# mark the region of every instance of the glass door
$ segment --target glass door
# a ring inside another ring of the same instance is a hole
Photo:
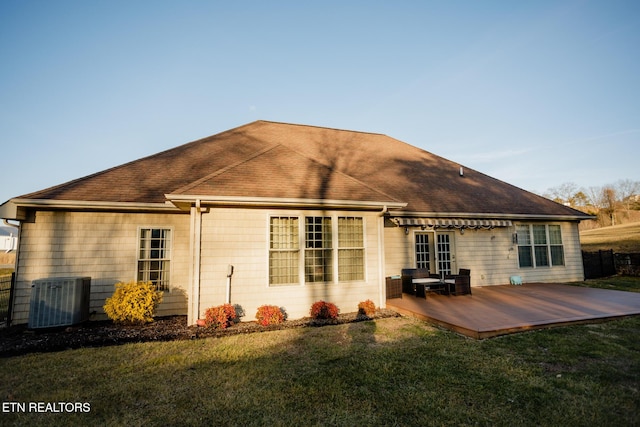
[[[453,238],[452,233],[447,232],[447,233],[436,233],[437,246],[438,273],[442,276],[451,274],[455,269],[455,254],[453,246]]]
[[[442,276],[451,274],[456,271],[455,260],[454,237],[452,232],[425,232],[415,232],[415,246],[416,268],[422,268],[427,269]]]
[[[415,238],[416,268],[430,269],[430,257],[429,238],[429,234],[433,233],[416,233]]]

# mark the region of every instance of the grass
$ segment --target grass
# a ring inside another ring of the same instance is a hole
[[[318,328],[293,329],[222,338],[90,348],[0,359],[0,394],[3,402],[89,402],[90,413],[1,413],[0,424],[59,425],[264,425],[415,425],[582,426],[637,425],[640,421],[640,318],[635,317],[609,322],[536,331],[477,342],[410,318],[394,318]]]
[[[574,282],[570,285],[616,290],[619,290],[633,292],[640,292],[640,277],[632,276],[616,276],[607,278],[593,279],[581,282]]]
[[[633,253],[640,252],[640,222],[606,227],[580,232],[580,239],[582,250],[587,251],[607,250],[612,249],[618,253]]]

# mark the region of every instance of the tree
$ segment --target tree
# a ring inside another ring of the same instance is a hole
[[[585,193],[581,190],[574,195],[575,205],[576,206],[580,206],[585,207],[589,205],[589,199]]]
[[[569,204],[570,206],[574,206],[576,202],[576,194],[578,191],[578,187],[575,183],[571,182],[567,182],[555,187],[549,188],[545,194],[545,197],[549,198],[559,203],[564,204]]]
[[[600,209],[604,207],[603,191],[603,187],[591,186],[585,190],[588,201],[588,203],[596,208]]]
[[[607,186],[602,189],[603,211],[610,217],[611,221],[611,225],[615,225],[615,211],[617,203],[617,199],[616,190],[611,186]]]
[[[637,195],[640,191],[640,181],[633,181],[629,179],[621,180],[610,186],[615,189],[619,201],[623,203],[626,209],[629,210],[634,200],[633,200],[632,196]]]

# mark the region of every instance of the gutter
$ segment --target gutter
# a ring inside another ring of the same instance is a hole
[[[27,219],[28,209],[53,210],[90,211],[141,212],[180,213],[184,211],[167,202],[159,203],[115,202],[93,201],[63,200],[14,198],[0,205],[0,218],[12,220],[23,221]]]
[[[448,213],[436,212],[400,212],[393,215],[393,216],[406,217],[439,218],[448,219],[460,218],[465,219],[488,219],[523,220],[541,220],[572,221],[580,221],[594,219],[597,217],[585,214],[584,216],[572,215],[531,214],[516,214],[494,213],[474,213],[452,212]]]
[[[8,201],[20,207],[24,207],[70,209],[105,210],[142,210],[165,211],[176,211],[175,207],[165,202],[161,203],[120,202],[91,201],[71,200],[34,199],[23,199],[18,198]]]
[[[400,209],[406,206],[408,203],[394,202],[366,201],[350,200],[342,200],[294,198],[239,197],[237,196],[208,196],[192,195],[166,194],[165,196],[170,203],[179,208],[184,209],[192,205],[197,199],[204,205],[234,206],[251,207],[272,207],[295,208],[352,209],[361,210]]]

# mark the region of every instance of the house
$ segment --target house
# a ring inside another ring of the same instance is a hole
[[[457,273],[460,268],[470,269],[472,286],[507,284],[514,274],[526,282],[563,282],[584,279],[577,223],[590,216],[385,135],[265,121],[258,121],[76,180],[12,199],[0,206],[0,218],[20,221],[13,323],[25,323],[28,319],[31,282],[46,277],[91,276],[91,310],[104,317],[102,306],[118,281],[150,280],[165,293],[158,315],[186,314],[191,325],[210,307],[229,301],[242,307],[249,321],[261,304],[283,306],[291,319],[307,316],[312,303],[320,299],[336,303],[343,312],[356,311],[358,303],[371,298],[377,306],[385,307],[385,277],[399,274],[402,268],[419,267],[440,274]]]
[[[15,234],[15,227],[6,227],[2,226],[0,229],[0,252],[9,252],[14,251],[17,247],[17,237]]]

